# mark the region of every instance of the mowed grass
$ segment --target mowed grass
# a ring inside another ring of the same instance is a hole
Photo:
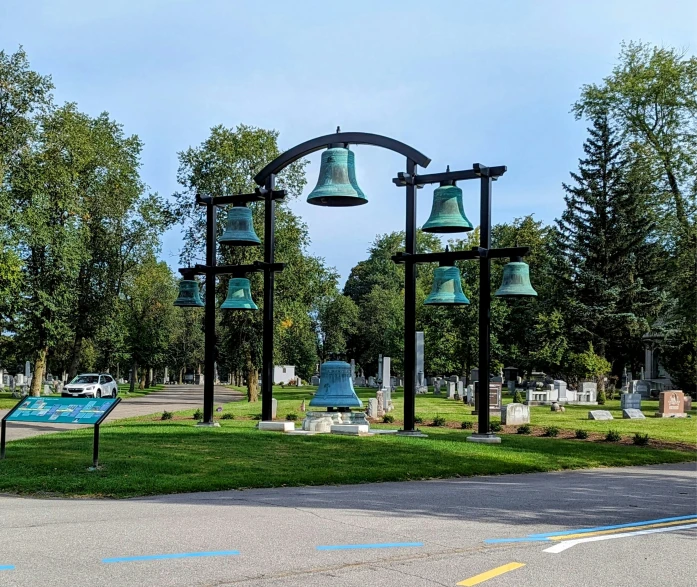
[[[651,439],[672,442],[687,443],[697,447],[697,409],[689,411],[690,418],[655,418],[654,414],[658,411],[658,400],[642,400],[642,411],[646,417],[643,421],[623,419],[619,399],[609,400],[603,406],[567,406],[564,413],[551,411],[550,406],[531,406],[531,426],[555,426],[563,430],[583,429],[589,432],[605,434],[610,428],[625,436],[632,436],[636,433],[649,434]],[[431,393],[416,396],[416,415],[424,420],[417,427],[422,428],[429,425],[437,415],[444,417],[448,423],[459,425],[464,421],[477,423],[477,416],[471,414],[473,407],[465,405],[462,401],[447,400],[444,395],[435,395]],[[307,410],[316,387],[294,388],[274,387],[274,397],[278,400],[277,419],[283,420],[289,412],[297,414],[300,421],[303,416],[300,407],[304,398]],[[232,413],[236,417],[261,417],[261,402],[251,403],[244,401],[226,405],[223,411]],[[397,422],[401,422],[403,411],[403,392],[400,388],[392,396],[395,410],[391,413]],[[598,421],[588,420],[589,410],[609,410],[613,416],[613,421]],[[375,397],[375,389],[357,388],[356,392],[366,406],[368,398]],[[513,400],[510,395],[504,395],[503,404],[509,403]],[[243,392],[243,388],[234,388]],[[492,416],[492,420],[499,419]]]
[[[466,433],[460,430],[429,428],[427,439],[394,436],[350,437],[334,435],[294,436],[258,431],[251,420],[222,420],[220,428],[200,428],[192,418],[160,421],[145,417],[102,426],[100,449],[101,470],[90,471],[92,448],[92,429],[85,429],[15,441],[8,444],[6,460],[0,461],[0,492],[47,495],[125,497],[156,494],[264,487],[363,483],[479,475],[535,472],[580,468],[655,464],[695,460],[694,452],[622,445],[611,443],[506,435],[501,445],[481,445],[466,442]]]
[[[118,384],[119,395],[122,400],[126,400],[144,396],[152,392],[161,391],[164,389],[164,385],[157,385],[141,390],[137,389],[137,386],[133,393],[127,393],[129,389],[129,384]],[[11,392],[0,392],[0,410],[13,408],[20,400],[16,398],[13,398]],[[61,397],[57,394],[53,394],[46,397]]]

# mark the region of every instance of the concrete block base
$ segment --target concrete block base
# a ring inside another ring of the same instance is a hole
[[[675,413],[673,414],[656,412],[654,417],[659,418],[686,418],[688,414],[682,413]]]
[[[198,427],[208,427],[206,428],[220,427],[220,423],[216,422],[199,422],[195,425]]]
[[[268,431],[289,432],[294,430],[295,426],[294,422],[290,421],[261,421],[258,425],[258,430]]]
[[[369,433],[369,426],[362,424],[340,424],[331,426],[331,433],[335,434],[356,435],[365,435]]]
[[[493,434],[473,434],[469,436],[465,439],[469,442],[472,442],[486,444],[501,444],[501,438]]]
[[[396,432],[398,436],[403,436],[425,438],[429,435],[424,434],[419,430],[410,431],[400,430]]]

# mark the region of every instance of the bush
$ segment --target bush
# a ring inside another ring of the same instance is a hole
[[[414,418],[414,422],[417,424],[422,424],[423,422],[423,417],[419,416],[415,416]]]
[[[619,432],[615,430],[609,430],[605,436],[605,440],[609,442],[617,442],[621,440],[621,436]]]
[[[530,434],[531,432],[531,426],[528,424],[524,424],[520,426],[516,429],[517,434]]]
[[[197,421],[199,421],[203,419],[203,414],[201,410],[199,409],[197,409],[194,413],[193,415],[193,419]]]
[[[575,438],[578,439],[587,439],[589,435],[589,433],[585,430],[581,429],[577,429],[575,432]]]
[[[649,435],[647,434],[635,433],[634,437],[633,438],[633,443],[636,445],[640,446],[644,446],[648,445],[649,441]]]
[[[523,403],[524,399],[523,394],[518,390],[516,390],[513,395],[513,403]]]
[[[599,390],[597,393],[597,403],[600,405],[604,405],[606,402],[606,395],[604,390]]]
[[[394,416],[391,414],[385,414],[383,417],[383,423],[393,423],[394,421]]]
[[[262,420],[262,414],[259,413],[257,414],[252,415],[252,419],[255,420]]]
[[[226,420],[230,420],[234,419],[234,414],[227,412],[229,413],[224,413],[221,417],[221,419]]]
[[[161,420],[171,420],[173,417],[173,413],[165,410],[166,411],[163,411],[161,418]]]
[[[463,421],[461,424],[461,428],[464,429],[472,429],[473,427],[473,422],[469,421]]]
[[[443,417],[439,415],[437,415],[433,420],[431,425],[434,427],[440,427],[445,425],[446,421],[445,417]]]
[[[548,437],[557,437],[559,433],[559,427],[549,426],[544,428],[544,432],[543,436]]]
[[[286,416],[286,420],[289,421],[297,421],[298,419],[298,414],[294,413],[288,413]]]
[[[490,424],[490,430],[493,432],[497,432],[501,430],[502,426],[500,422],[498,421],[491,421]]]

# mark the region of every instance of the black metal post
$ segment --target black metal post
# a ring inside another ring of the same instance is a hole
[[[204,387],[203,421],[199,424],[210,426],[214,424],[213,416],[214,410],[214,377],[216,353],[215,313],[216,305],[216,281],[214,268],[216,264],[216,208],[211,201],[206,207],[206,279],[205,322]]]
[[[268,267],[264,272],[264,298],[263,321],[263,346],[262,369],[262,421],[272,421],[273,376],[274,372],[274,351],[273,347],[274,327],[274,295],[275,273]],[[272,196],[275,184],[275,175],[271,174],[266,181],[265,187],[267,191],[265,202],[264,242],[264,261],[269,264],[273,264],[275,256],[275,201]]]
[[[478,414],[478,435],[488,435],[490,428],[489,376],[490,368],[490,308],[491,304],[490,283],[490,257],[486,254],[480,257],[479,325],[479,391]],[[491,179],[486,172],[481,175],[480,208],[480,248],[488,251],[491,246]]]
[[[98,468],[99,452],[99,434],[100,434],[99,430],[100,428],[99,424],[95,424],[94,429],[93,452],[93,466],[95,469]]]
[[[404,344],[404,432],[414,431],[415,423],[416,336],[416,265],[412,263],[405,263],[405,309]],[[416,185],[412,182],[408,182],[406,186],[406,215],[405,252],[412,255],[416,253]],[[406,173],[413,178],[416,172],[416,163],[411,159],[407,158]]]
[[[0,433],[0,459],[5,459],[6,431],[6,421],[3,419],[0,426],[1,430]]]

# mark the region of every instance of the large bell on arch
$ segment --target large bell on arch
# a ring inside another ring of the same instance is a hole
[[[342,361],[335,360],[322,363],[320,371],[320,385],[312,400],[310,401],[309,406],[314,407],[341,408],[362,407],[363,404],[354,391],[351,375],[351,365]]]
[[[179,307],[204,307],[204,304],[200,297],[199,286],[197,280],[192,280],[182,279],[179,284],[179,294],[173,305]]]
[[[439,187],[435,189],[434,194],[431,213],[429,218],[422,228],[423,231],[434,233],[446,233],[465,232],[473,230],[473,226],[466,216],[464,210],[462,196],[462,190],[453,183],[443,182]]]
[[[345,207],[359,205],[367,203],[367,198],[357,184],[355,173],[355,159],[352,151],[344,147],[332,147],[322,152],[321,165],[317,184],[308,197],[306,202],[316,205]]]
[[[510,262],[504,267],[502,283],[501,287],[494,294],[499,297],[535,297],[538,295],[531,285],[529,274],[529,268],[528,264],[519,260],[515,260]]]
[[[254,230],[252,218],[252,211],[244,204],[237,204],[228,210],[226,229],[223,234],[218,240],[219,243],[234,246],[251,246],[260,245],[260,240]]]
[[[423,304],[428,305],[448,306],[452,305],[466,305],[470,303],[468,299],[463,292],[461,284],[461,277],[459,269],[453,266],[439,266],[434,272],[434,280],[431,292]]]
[[[251,295],[249,279],[245,278],[234,277],[229,280],[227,299],[220,305],[221,309],[254,310],[258,310],[257,306],[252,299]]]

